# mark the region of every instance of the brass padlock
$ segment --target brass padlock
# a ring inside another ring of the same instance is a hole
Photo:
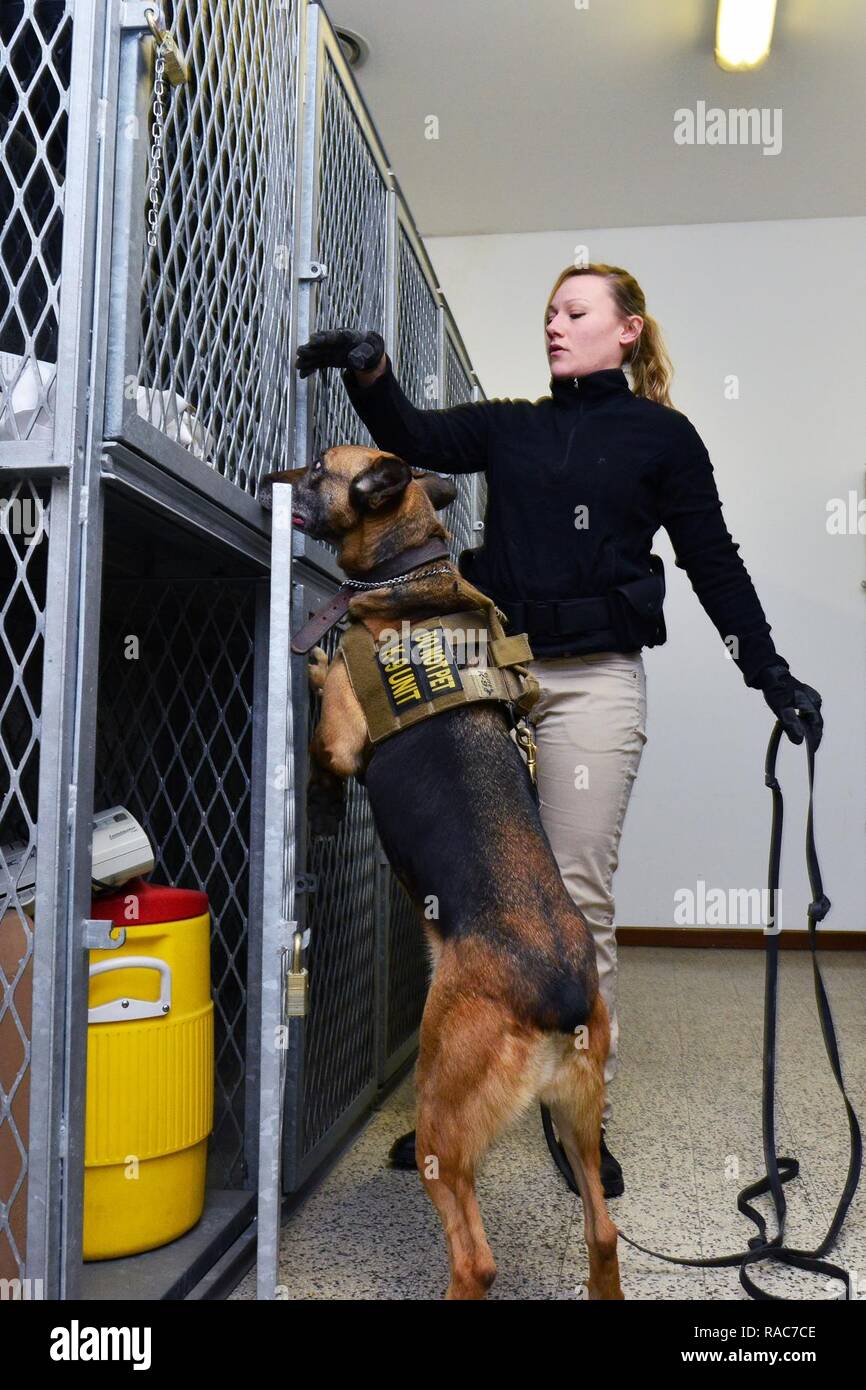
[[[156,11],[149,9],[144,14],[156,42],[163,47],[164,70],[165,76],[172,86],[178,86],[187,83],[189,79],[189,68],[174,37],[158,24]]]
[[[292,966],[287,975],[286,996],[286,1018],[305,1017],[308,1011],[309,981],[308,970],[301,965],[302,947],[302,933],[297,931],[293,934],[292,957]]]

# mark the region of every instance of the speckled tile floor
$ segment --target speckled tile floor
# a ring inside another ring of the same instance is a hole
[[[736,1211],[736,1192],[764,1173],[760,1127],[763,956],[761,952],[631,948],[620,950],[620,1069],[611,1091],[614,1110],[607,1141],[623,1166],[627,1192],[609,1203],[616,1225],[641,1244],[677,1256],[706,1256],[742,1249],[756,1228]],[[294,1300],[439,1299],[447,1285],[447,1259],[439,1221],[415,1174],[389,1170],[384,1164],[391,1140],[414,1125],[411,1075],[371,1118],[357,1140],[287,1224],[282,1236],[280,1278]],[[588,1270],[580,1202],[565,1187],[547,1153],[536,1111],[498,1140],[478,1177],[479,1202],[499,1271],[490,1298],[512,1300],[579,1299]],[[847,1173],[847,1120],[823,1047],[816,1014],[809,952],[787,952],[782,956],[777,1105],[779,1152],[800,1158],[801,1174],[787,1186],[789,1244],[811,1249],[829,1225]],[[820,958],[836,1022],[846,1086],[862,1125],[866,1122],[866,1051],[863,1040],[866,955],[834,952]],[[747,1300],[736,1270],[690,1270],[654,1260],[620,1241],[621,1280],[627,1299]],[[866,1193],[860,1185],[833,1260],[858,1274],[861,1297],[866,1298]],[[766,1290],[786,1298],[833,1299],[840,1288],[819,1276],[765,1264],[755,1278]],[[256,1282],[251,1271],[230,1298],[254,1299]]]

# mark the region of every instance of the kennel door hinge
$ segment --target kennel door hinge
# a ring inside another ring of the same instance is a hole
[[[298,267],[297,278],[299,282],[317,282],[328,278],[329,270],[326,263],[318,261],[301,262]]]
[[[298,895],[304,894],[311,895],[318,891],[318,880],[315,874],[307,872],[303,872],[296,875],[295,880],[295,894]]]
[[[123,946],[126,940],[126,931],[124,927],[113,927],[110,919],[85,919],[82,923],[82,943],[85,950],[116,950]],[[118,932],[116,936],[111,935],[112,931]]]

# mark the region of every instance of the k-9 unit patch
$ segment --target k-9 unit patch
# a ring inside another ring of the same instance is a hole
[[[410,635],[410,640],[394,640],[386,643],[377,653],[377,662],[392,709],[398,715],[437,698],[463,689],[460,673],[444,629],[440,627],[415,629]]]

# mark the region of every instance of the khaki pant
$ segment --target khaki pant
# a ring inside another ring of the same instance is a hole
[[[611,1114],[609,1088],[617,1069],[618,1025],[616,1010],[617,954],[614,920],[613,876],[618,865],[619,843],[631,791],[646,740],[646,676],[641,652],[607,652],[539,659],[528,664],[541,686],[541,696],[529,715],[537,746],[537,776],[541,818],[569,895],[585,916],[596,943],[600,988],[610,1011],[611,1041],[605,1076],[607,1087],[603,1121],[607,1125]]]

